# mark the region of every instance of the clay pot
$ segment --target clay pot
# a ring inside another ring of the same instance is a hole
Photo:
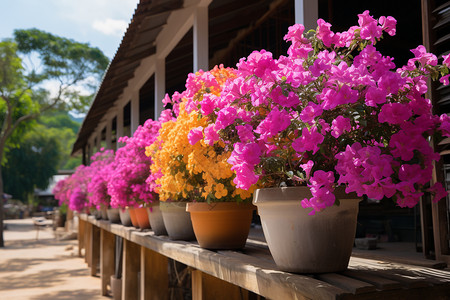
[[[244,248],[249,232],[252,218],[252,214],[255,206],[250,203],[222,202],[216,203],[187,203],[187,209],[190,213],[193,226],[196,238],[199,244],[202,248],[213,249],[239,249]]]
[[[139,228],[143,229],[147,229],[151,228],[150,225],[147,210],[148,209],[144,207],[140,207],[134,209],[135,214]]]

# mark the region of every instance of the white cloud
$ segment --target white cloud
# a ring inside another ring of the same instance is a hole
[[[108,18],[106,19],[101,21],[99,20],[95,20],[92,25],[93,28],[97,30],[106,35],[120,36],[121,37],[124,33],[128,25],[127,21]]]

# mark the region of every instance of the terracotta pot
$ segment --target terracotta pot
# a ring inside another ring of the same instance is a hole
[[[132,207],[128,208],[129,213],[131,221],[133,227],[139,228],[139,225],[135,211],[135,208],[130,208]]]
[[[160,207],[162,214],[164,222],[169,238],[173,240],[184,240],[186,241],[195,240],[195,237],[189,212],[186,211],[186,202],[160,202]]]
[[[150,205],[147,209],[149,221],[152,229],[153,230],[155,235],[167,235],[167,231],[165,227],[162,214],[159,206],[159,202],[154,202],[150,204]]]
[[[355,238],[359,199],[355,195],[350,196],[337,190],[335,195],[340,201],[340,206],[332,206],[311,216],[307,214],[312,210],[301,207],[300,201],[305,198],[309,198],[312,196],[308,187],[287,187],[285,188],[274,188],[255,190],[253,202],[258,208],[264,233],[271,253],[278,267],[284,271],[304,273],[319,273],[343,271],[347,268]]]
[[[151,228],[150,225],[148,216],[147,209],[146,207],[138,207],[140,208],[135,208],[134,210],[139,228],[143,229],[147,229]]]
[[[118,208],[108,208],[107,212],[108,218],[111,223],[119,223],[121,222],[120,217],[120,209]]]
[[[125,209],[121,208],[119,210],[119,214],[120,220],[122,224],[122,225],[126,226],[130,226],[132,225],[130,216],[128,208]]]
[[[252,219],[252,212],[256,207],[250,203],[222,202],[216,203],[187,203],[187,209],[190,213],[193,226],[196,238],[199,244],[202,248],[215,249],[240,249],[244,247],[248,236]]]

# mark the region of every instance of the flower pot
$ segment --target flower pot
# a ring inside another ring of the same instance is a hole
[[[111,275],[110,280],[111,286],[112,298],[115,300],[121,300],[122,298],[122,279],[119,279],[117,278],[113,275]]]
[[[355,237],[359,200],[356,196],[350,197],[345,193],[336,191],[335,195],[340,201],[340,206],[333,206],[313,215],[307,215],[311,211],[302,207],[300,201],[305,198],[310,198],[311,194],[308,187],[289,187],[285,188],[273,188],[256,190],[253,202],[258,208],[264,233],[271,253],[278,267],[284,271],[304,273],[319,273],[343,271],[347,268]]]
[[[102,206],[100,210],[101,219],[106,220],[108,220],[107,209],[107,208]]]
[[[130,226],[132,225],[130,216],[128,208],[124,209],[120,208],[119,210],[119,214],[120,220],[122,224],[122,225],[126,226]]]
[[[135,211],[135,208],[130,208],[132,207],[128,208],[129,213],[131,221],[133,227],[138,228],[139,228],[139,225]]]
[[[120,217],[120,209],[118,208],[109,208],[107,209],[107,213],[108,219],[109,219],[111,223],[119,223],[121,222]]]
[[[244,247],[249,233],[252,217],[252,212],[256,207],[250,203],[222,202],[217,203],[187,203],[187,209],[190,213],[194,231],[197,241],[202,248],[213,249],[240,249]]]
[[[164,224],[166,228],[169,238],[173,240],[183,240],[187,241],[191,240],[195,240],[195,237],[189,212],[186,211],[186,202],[160,202],[160,208],[162,213]]]
[[[155,202],[150,204],[150,207],[147,208],[149,221],[152,229],[154,231],[155,235],[167,235],[167,231],[165,227],[161,211],[159,206],[159,202]]]
[[[149,229],[150,227],[149,219],[148,217],[147,208],[143,207],[139,207],[134,209],[134,212],[136,216],[137,222],[139,226],[139,228],[144,229]]]

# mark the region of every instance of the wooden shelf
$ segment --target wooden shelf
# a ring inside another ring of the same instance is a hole
[[[201,289],[196,285],[201,286],[202,279],[211,280],[200,274],[206,274],[225,283],[233,285],[267,298],[274,299],[372,299],[376,297],[389,297],[419,299],[446,299],[450,294],[450,272],[446,270],[439,270],[426,267],[377,260],[352,256],[348,270],[344,272],[315,275],[307,275],[294,274],[278,270],[271,256],[266,243],[260,240],[248,238],[245,248],[241,251],[213,251],[200,248],[196,242],[174,241],[165,236],[155,236],[152,230],[141,231],[131,227],[127,227],[102,220],[97,220],[93,217],[82,214],[80,220],[99,228],[106,232],[111,233],[162,257],[171,259],[182,263],[192,268],[193,272],[193,299],[200,299],[205,286]],[[86,256],[92,257],[96,249],[92,251],[86,251]],[[96,233],[79,233],[91,237]],[[83,225],[79,228],[85,230],[91,227]],[[128,266],[124,264],[124,273],[126,275]],[[84,242],[84,245],[94,245],[95,243]],[[137,263],[132,264],[135,272]],[[140,258],[145,259],[143,253]],[[141,269],[141,276],[145,272]],[[128,253],[125,257],[131,258]]]

